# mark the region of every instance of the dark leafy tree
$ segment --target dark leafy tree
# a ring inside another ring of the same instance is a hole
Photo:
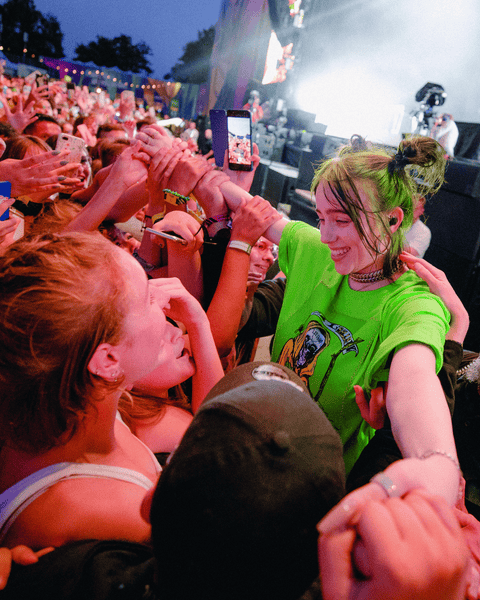
[[[76,52],[75,61],[84,62],[92,62],[99,66],[112,67],[116,67],[123,71],[128,71],[136,73],[141,71],[145,71],[150,74],[152,71],[147,57],[152,54],[150,47],[143,41],[137,44],[133,44],[131,37],[126,35],[121,35],[111,39],[101,36],[97,36],[97,41],[92,41],[87,45],[81,44],[76,47]]]
[[[164,75],[165,79],[171,79],[175,81],[186,83],[204,83],[208,81],[210,66],[210,61],[214,43],[215,33],[215,25],[207,29],[203,30],[198,33],[198,37],[197,41],[189,42],[185,47],[179,63],[175,64],[170,73]]]
[[[28,40],[26,46],[29,54],[42,55],[57,58],[64,58],[63,43],[63,35],[59,23],[55,17],[49,14],[45,15],[38,11],[33,0],[9,0],[0,7],[2,23],[1,42],[6,51],[18,55],[22,55],[24,46],[24,33],[28,33]]]

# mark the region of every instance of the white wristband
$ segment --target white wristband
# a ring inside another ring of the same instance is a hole
[[[228,243],[227,247],[237,249],[245,252],[249,255],[250,255],[252,248],[252,246],[246,242],[241,241],[237,240],[232,240]]]

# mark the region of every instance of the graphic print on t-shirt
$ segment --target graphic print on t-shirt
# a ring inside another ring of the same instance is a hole
[[[354,339],[352,332],[343,325],[330,322],[321,312],[313,311],[310,316],[307,325],[301,329],[298,335],[288,340],[283,347],[278,362],[294,370],[302,379],[317,402],[339,357],[353,351],[358,356],[358,344],[364,341],[363,339]],[[326,360],[330,353],[330,360],[318,389],[315,394],[310,388],[309,381],[314,373],[319,356],[328,348]],[[319,320],[311,320],[314,316]],[[332,338],[331,334],[335,334]]]

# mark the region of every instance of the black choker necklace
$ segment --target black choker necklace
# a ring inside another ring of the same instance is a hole
[[[354,281],[361,284],[374,283],[387,279],[383,273],[383,268],[367,273],[350,273],[349,277]],[[398,258],[393,266],[392,275],[399,271],[401,262]]]

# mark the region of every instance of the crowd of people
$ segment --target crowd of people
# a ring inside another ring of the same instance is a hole
[[[2,75],[0,179],[11,183],[11,193],[0,204],[0,444],[0,586],[5,597],[216,599],[446,599],[480,598],[480,524],[465,504],[465,481],[478,475],[468,450],[456,453],[464,419],[455,401],[469,316],[442,273],[408,250],[406,235],[422,213],[424,201],[442,186],[446,162],[444,149],[432,138],[413,136],[403,140],[395,154],[354,141],[317,167],[311,190],[319,220],[318,228],[288,219],[262,198],[249,193],[260,158],[255,144],[251,171],[218,170],[209,154],[199,151],[200,137],[188,122],[183,130],[167,128],[126,93],[113,101],[100,94],[54,81],[41,85]],[[270,362],[254,362],[257,338],[274,333]],[[477,387],[478,372],[469,375],[468,394]]]

